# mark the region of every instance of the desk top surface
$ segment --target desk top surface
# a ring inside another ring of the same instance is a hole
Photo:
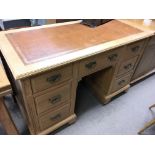
[[[154,19],[150,21],[150,24],[149,22],[148,24],[149,20],[145,20],[145,21],[142,19],[133,19],[127,20],[123,19],[125,20],[118,20],[124,23],[132,26],[136,28],[140,29],[144,31],[151,31],[155,32],[155,20]]]
[[[24,78],[31,75],[38,73],[72,62],[79,60],[83,58],[115,48],[153,35],[152,31],[136,25],[137,24],[131,24],[132,22],[128,20],[114,20],[103,25],[99,26],[95,28],[91,28],[83,25],[78,22],[73,22],[57,24],[32,28],[28,28],[24,29],[7,31],[0,34],[0,47],[3,54],[13,74],[16,79]]]
[[[92,46],[104,43],[110,41],[122,38],[130,35],[135,34],[142,32],[142,31],[121,22],[115,20],[95,28],[90,28],[84,25],[78,23],[76,24],[69,25],[58,27],[42,29],[13,33],[7,34],[7,37],[12,44],[15,49],[17,53],[25,64],[31,64],[36,62],[45,60],[51,58],[57,57],[65,54],[73,52]]]

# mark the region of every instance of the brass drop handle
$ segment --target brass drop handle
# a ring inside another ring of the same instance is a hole
[[[49,118],[53,121],[61,118],[61,114],[58,114]]]
[[[132,52],[138,52],[138,51],[140,47],[141,46],[136,46],[131,48]]]
[[[125,82],[125,80],[121,80],[121,82],[120,80],[118,84],[121,85]]]
[[[131,68],[132,66],[131,62],[130,64],[124,66],[125,69],[127,70]]]
[[[108,57],[109,60],[111,61],[115,61],[117,59],[118,55],[119,54],[114,53],[116,54],[113,54],[109,56]]]
[[[49,99],[49,102],[53,104],[54,104],[61,101],[61,95],[57,95]]]
[[[61,77],[61,74],[57,74],[55,75],[50,76],[52,77],[47,78],[47,82],[52,83],[60,81]]]
[[[85,65],[86,68],[91,69],[95,67],[97,63],[96,61],[91,61],[93,62],[90,62],[86,64]]]

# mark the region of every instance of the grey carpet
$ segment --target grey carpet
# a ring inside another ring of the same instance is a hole
[[[147,122],[153,118],[155,118],[155,108],[152,112],[148,110],[149,106],[155,103],[155,74],[131,87],[128,92],[120,95],[116,97],[108,104],[104,106],[101,105],[99,101],[95,98],[88,88],[82,83],[79,84],[77,95],[76,106],[75,111],[77,115],[77,120],[74,124],[70,125],[66,125],[62,127],[51,134],[62,135],[102,135],[135,135],[144,125]],[[10,97],[6,97],[6,103],[10,110],[14,120],[21,134],[29,134],[26,126],[17,106],[15,105]],[[155,126],[154,126],[144,132],[144,134],[155,134]],[[4,130],[3,132],[0,125],[0,134],[4,134]],[[12,103],[12,105],[9,104]]]
[[[90,134],[99,135],[97,134],[104,135],[135,135],[144,125],[147,122],[153,118],[155,118],[155,112],[151,112],[147,109],[150,105],[155,104],[155,75],[152,76],[137,84],[130,88],[128,92],[118,97],[113,100],[108,104],[104,106],[102,106],[87,88],[82,85],[80,87],[78,90],[78,95],[76,105],[76,111],[78,118],[76,122],[72,125],[56,133],[56,134],[61,135],[67,135],[67,134],[71,135],[75,134],[77,135]],[[152,127],[143,134],[155,134],[155,127]]]

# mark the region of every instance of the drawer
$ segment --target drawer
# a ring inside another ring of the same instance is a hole
[[[93,73],[94,72],[99,71],[97,70],[103,69],[107,67],[111,66],[118,62],[121,56],[120,56],[124,49],[124,47],[119,47],[119,48],[111,50],[101,54],[96,55],[81,61],[80,63],[79,72],[79,76],[82,77]]]
[[[67,84],[67,85],[61,87],[56,89],[57,90],[51,91],[43,95],[41,95],[35,98],[36,107],[38,115],[50,109],[60,107],[66,103],[64,102],[68,103],[66,101],[70,100],[70,95],[71,85]]]
[[[131,58],[136,56],[142,54],[142,49],[144,45],[145,41],[146,40],[141,40],[130,44],[126,46],[126,52],[124,52],[124,58]]]
[[[107,60],[106,56],[97,56],[99,55],[95,56],[97,55],[93,56],[84,60],[83,59],[80,63],[79,72],[79,76],[83,77],[84,76],[88,75],[99,70],[105,66],[105,67],[108,66],[109,61]]]
[[[130,81],[132,74],[130,74],[132,73],[128,74],[118,79],[116,79],[114,80],[111,92],[112,93],[124,87],[129,84],[130,84]]]
[[[35,93],[42,90],[49,88],[58,84],[66,80],[68,80],[72,78],[72,65],[69,65],[60,69],[56,70],[40,75],[39,75],[35,77],[31,78],[32,88],[34,93]]]
[[[124,74],[134,69],[138,58],[138,57],[139,56],[135,57],[126,61],[122,63],[121,64],[118,71],[118,75]]]
[[[65,105],[65,106],[55,111],[50,112],[45,115],[41,117],[40,116],[39,122],[41,130],[44,130],[61,121],[67,117],[68,115],[69,117],[69,113],[70,107],[69,105]]]
[[[119,61],[120,61],[122,53],[123,53],[124,49],[124,47],[119,47],[119,48],[111,50],[112,51],[107,51],[106,53],[106,57],[110,64],[117,63]]]

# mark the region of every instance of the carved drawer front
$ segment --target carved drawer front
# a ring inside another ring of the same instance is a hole
[[[124,56],[125,58],[129,58],[133,57],[137,55],[140,55],[142,53],[142,49],[144,45],[145,41],[146,40],[141,40],[130,44],[126,46],[126,52],[124,52]]]
[[[99,54],[101,55],[93,56],[91,57],[81,61],[80,63],[79,72],[79,76],[83,77],[84,76],[88,75],[101,69],[109,65],[109,62],[106,56],[107,55]]]
[[[68,116],[69,116],[70,105],[66,105],[61,108],[57,110],[50,112],[45,115],[41,117],[40,117],[39,121],[41,130],[42,130],[46,129],[59,122],[66,118]]]
[[[36,107],[38,115],[44,112],[45,112],[50,109],[55,108],[61,107],[63,105],[68,103],[65,101],[69,101],[70,99],[70,95],[71,85],[67,84],[67,85],[61,87],[56,89],[57,90],[50,91],[47,93],[39,96],[35,98]]]
[[[138,57],[134,57],[134,58],[128,60],[122,63],[121,63],[120,67],[118,71],[118,75],[124,74],[134,69],[135,66],[137,61]]]
[[[67,66],[63,68],[53,71],[37,76],[32,78],[31,80],[33,92],[35,93],[42,90],[49,88],[58,84],[66,80],[68,80],[72,78],[72,65],[68,65],[70,66]]]
[[[114,80],[111,92],[112,93],[124,87],[130,83],[131,75],[133,74],[129,73],[131,74],[128,74],[125,76],[121,78],[117,79]]]

